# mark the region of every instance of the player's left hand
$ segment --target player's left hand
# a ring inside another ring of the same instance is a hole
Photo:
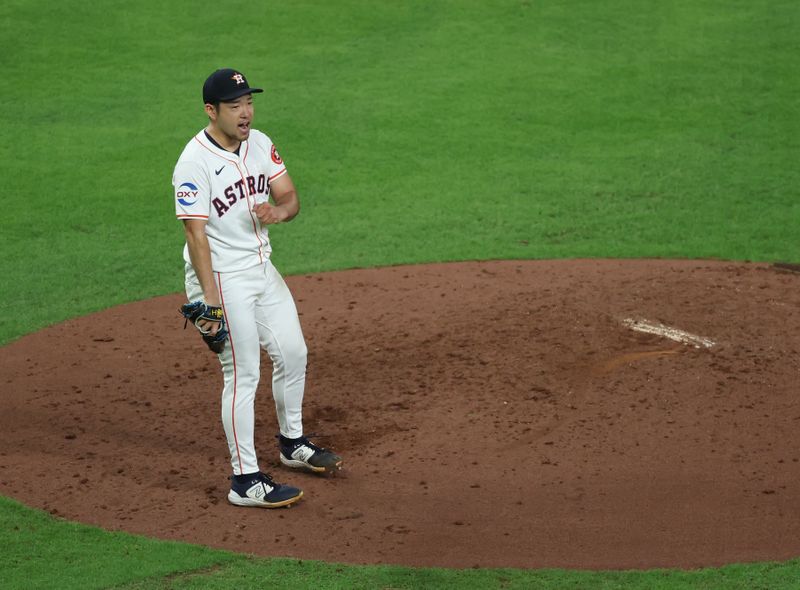
[[[265,225],[270,224],[280,223],[288,219],[289,215],[282,207],[271,204],[267,202],[256,204],[253,210],[261,223]]]

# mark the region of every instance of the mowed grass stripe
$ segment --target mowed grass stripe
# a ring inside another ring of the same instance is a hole
[[[287,273],[433,260],[610,256],[716,257],[760,260],[800,258],[793,229],[800,218],[796,160],[798,150],[796,9],[791,2],[603,3],[446,2],[372,6],[356,2],[327,7],[301,2],[288,7],[231,5],[231,14],[187,3],[141,5],[135,12],[118,2],[95,7],[68,2],[51,7],[29,1],[6,7],[3,64],[21,101],[4,92],[3,126],[7,137],[2,164],[7,210],[3,220],[3,269],[8,305],[6,339],[61,319],[125,301],[180,290],[181,228],[173,218],[170,185],[172,166],[187,138],[205,123],[199,99],[200,81],[216,66],[232,63],[269,90],[257,100],[256,124],[273,136],[301,190],[303,213],[291,226],[275,228],[276,263]],[[263,35],[245,51],[230,39],[241,28]],[[30,269],[47,269],[46,279]]]

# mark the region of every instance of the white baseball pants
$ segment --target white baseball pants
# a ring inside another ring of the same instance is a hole
[[[284,280],[269,260],[264,264],[238,272],[214,273],[229,334],[224,350],[218,357],[222,367],[224,382],[222,394],[222,421],[230,452],[233,473],[237,475],[259,471],[254,442],[254,402],[260,375],[260,351],[264,348],[273,362],[272,389],[280,431],[286,438],[302,437],[302,406],[306,372],[307,350],[293,298]],[[186,293],[189,301],[203,300],[203,295],[192,266],[186,264]]]

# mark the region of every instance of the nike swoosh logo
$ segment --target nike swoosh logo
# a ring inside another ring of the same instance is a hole
[[[218,170],[215,170],[215,174],[218,175],[221,173],[224,168],[224,166]]]

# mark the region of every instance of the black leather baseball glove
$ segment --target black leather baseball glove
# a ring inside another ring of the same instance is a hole
[[[223,353],[225,342],[228,337],[228,333],[223,315],[222,308],[217,306],[209,306],[201,301],[195,301],[181,305],[180,312],[186,319],[184,329],[190,320],[200,332],[204,341],[210,349],[217,354]],[[220,326],[216,334],[211,335],[209,331],[201,329],[197,322],[201,320],[219,322]]]

